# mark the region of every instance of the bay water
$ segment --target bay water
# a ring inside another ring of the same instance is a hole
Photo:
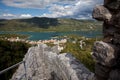
[[[84,36],[90,38],[94,38],[101,37],[102,36],[102,32],[100,31],[77,31],[63,32],[18,32],[4,31],[0,31],[0,34],[21,34],[30,36],[29,39],[30,40],[36,40],[34,41],[41,40],[48,40],[52,38],[53,37],[60,36],[64,36],[74,34],[75,35]]]

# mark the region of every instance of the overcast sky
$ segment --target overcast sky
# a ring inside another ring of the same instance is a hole
[[[9,19],[22,18],[39,17],[47,17],[56,18],[60,17],[81,19],[91,19],[91,15],[92,11],[95,6],[103,3],[103,0],[0,0],[0,19]]]

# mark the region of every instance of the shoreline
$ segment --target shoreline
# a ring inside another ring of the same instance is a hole
[[[60,43],[65,44],[67,41],[67,39],[63,39],[59,40],[55,39],[44,40],[32,41],[34,40],[21,39],[18,37],[14,38],[10,38],[0,39],[2,40],[6,40],[12,42],[24,42],[32,45],[43,44],[49,43],[58,44],[62,44]]]

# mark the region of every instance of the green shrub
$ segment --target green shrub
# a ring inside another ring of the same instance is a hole
[[[27,44],[22,42],[12,42],[0,40],[0,71],[13,65],[21,61],[22,61],[23,58],[25,54],[30,46],[30,45]],[[7,73],[6,71],[5,73],[0,75],[0,80],[9,80],[14,72],[15,72],[16,68],[11,70],[10,69]]]
[[[90,71],[94,72],[94,61],[91,54],[92,50],[92,47],[94,43],[96,40],[97,39],[91,39],[93,38],[86,39],[86,38],[73,35],[69,36],[68,37],[68,41],[65,45],[64,51],[63,49],[61,53],[65,53],[66,52],[70,53],[79,60],[81,61],[79,62],[82,62]],[[84,40],[82,41],[86,43],[85,47],[84,45],[82,49],[80,47],[80,40]],[[75,43],[72,42],[75,41]]]

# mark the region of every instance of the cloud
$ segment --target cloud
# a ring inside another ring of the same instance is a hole
[[[22,14],[21,13],[20,18],[28,18],[33,16],[29,14],[28,14]]]
[[[46,9],[47,7],[48,11],[47,12],[42,14],[43,15],[39,15],[39,17],[53,17],[51,18],[62,17],[72,18],[81,19],[92,19],[91,15],[93,7],[94,7],[99,4],[102,4],[103,2],[103,0],[2,0],[3,3],[8,6],[23,8],[29,8],[42,9]],[[33,17],[29,14],[23,14],[18,16],[21,18],[24,17]]]
[[[17,15],[12,14],[4,14],[1,16],[8,17],[13,17]]]
[[[96,5],[99,5],[103,3],[103,0],[89,0],[83,1],[85,0],[81,0],[75,4],[75,6],[73,10],[73,15],[74,13],[73,17],[80,18],[85,19],[83,18],[88,19],[92,19],[92,15],[91,17],[93,9]]]
[[[40,16],[43,17],[55,17],[53,18],[58,17],[68,16],[69,14],[69,16],[73,14],[71,11],[71,6],[66,5],[68,6],[57,5],[56,4],[52,5],[49,9],[49,10],[51,14],[46,14],[46,13]]]
[[[53,3],[58,2],[63,2],[64,3],[70,1],[68,2],[74,1],[76,0],[2,0],[2,1],[5,5],[14,7],[23,8],[38,8],[36,9],[42,8],[46,8],[44,7],[48,6]]]
[[[12,19],[16,17],[16,16],[17,15],[8,13],[4,13],[0,15],[0,19]]]
[[[102,3],[104,1],[102,0],[95,0],[97,1],[91,0],[85,0],[87,1],[83,0],[80,0],[74,3],[75,4],[61,5],[55,4],[50,6],[49,11],[52,13],[50,14],[44,14],[40,17],[44,16],[42,17],[67,17],[79,19],[92,19],[92,16],[91,15],[93,7],[95,7],[97,5]]]
[[[22,14],[18,15],[7,13],[3,13],[5,14],[0,15],[0,19],[12,19],[25,18],[29,18],[33,16],[29,14]]]

